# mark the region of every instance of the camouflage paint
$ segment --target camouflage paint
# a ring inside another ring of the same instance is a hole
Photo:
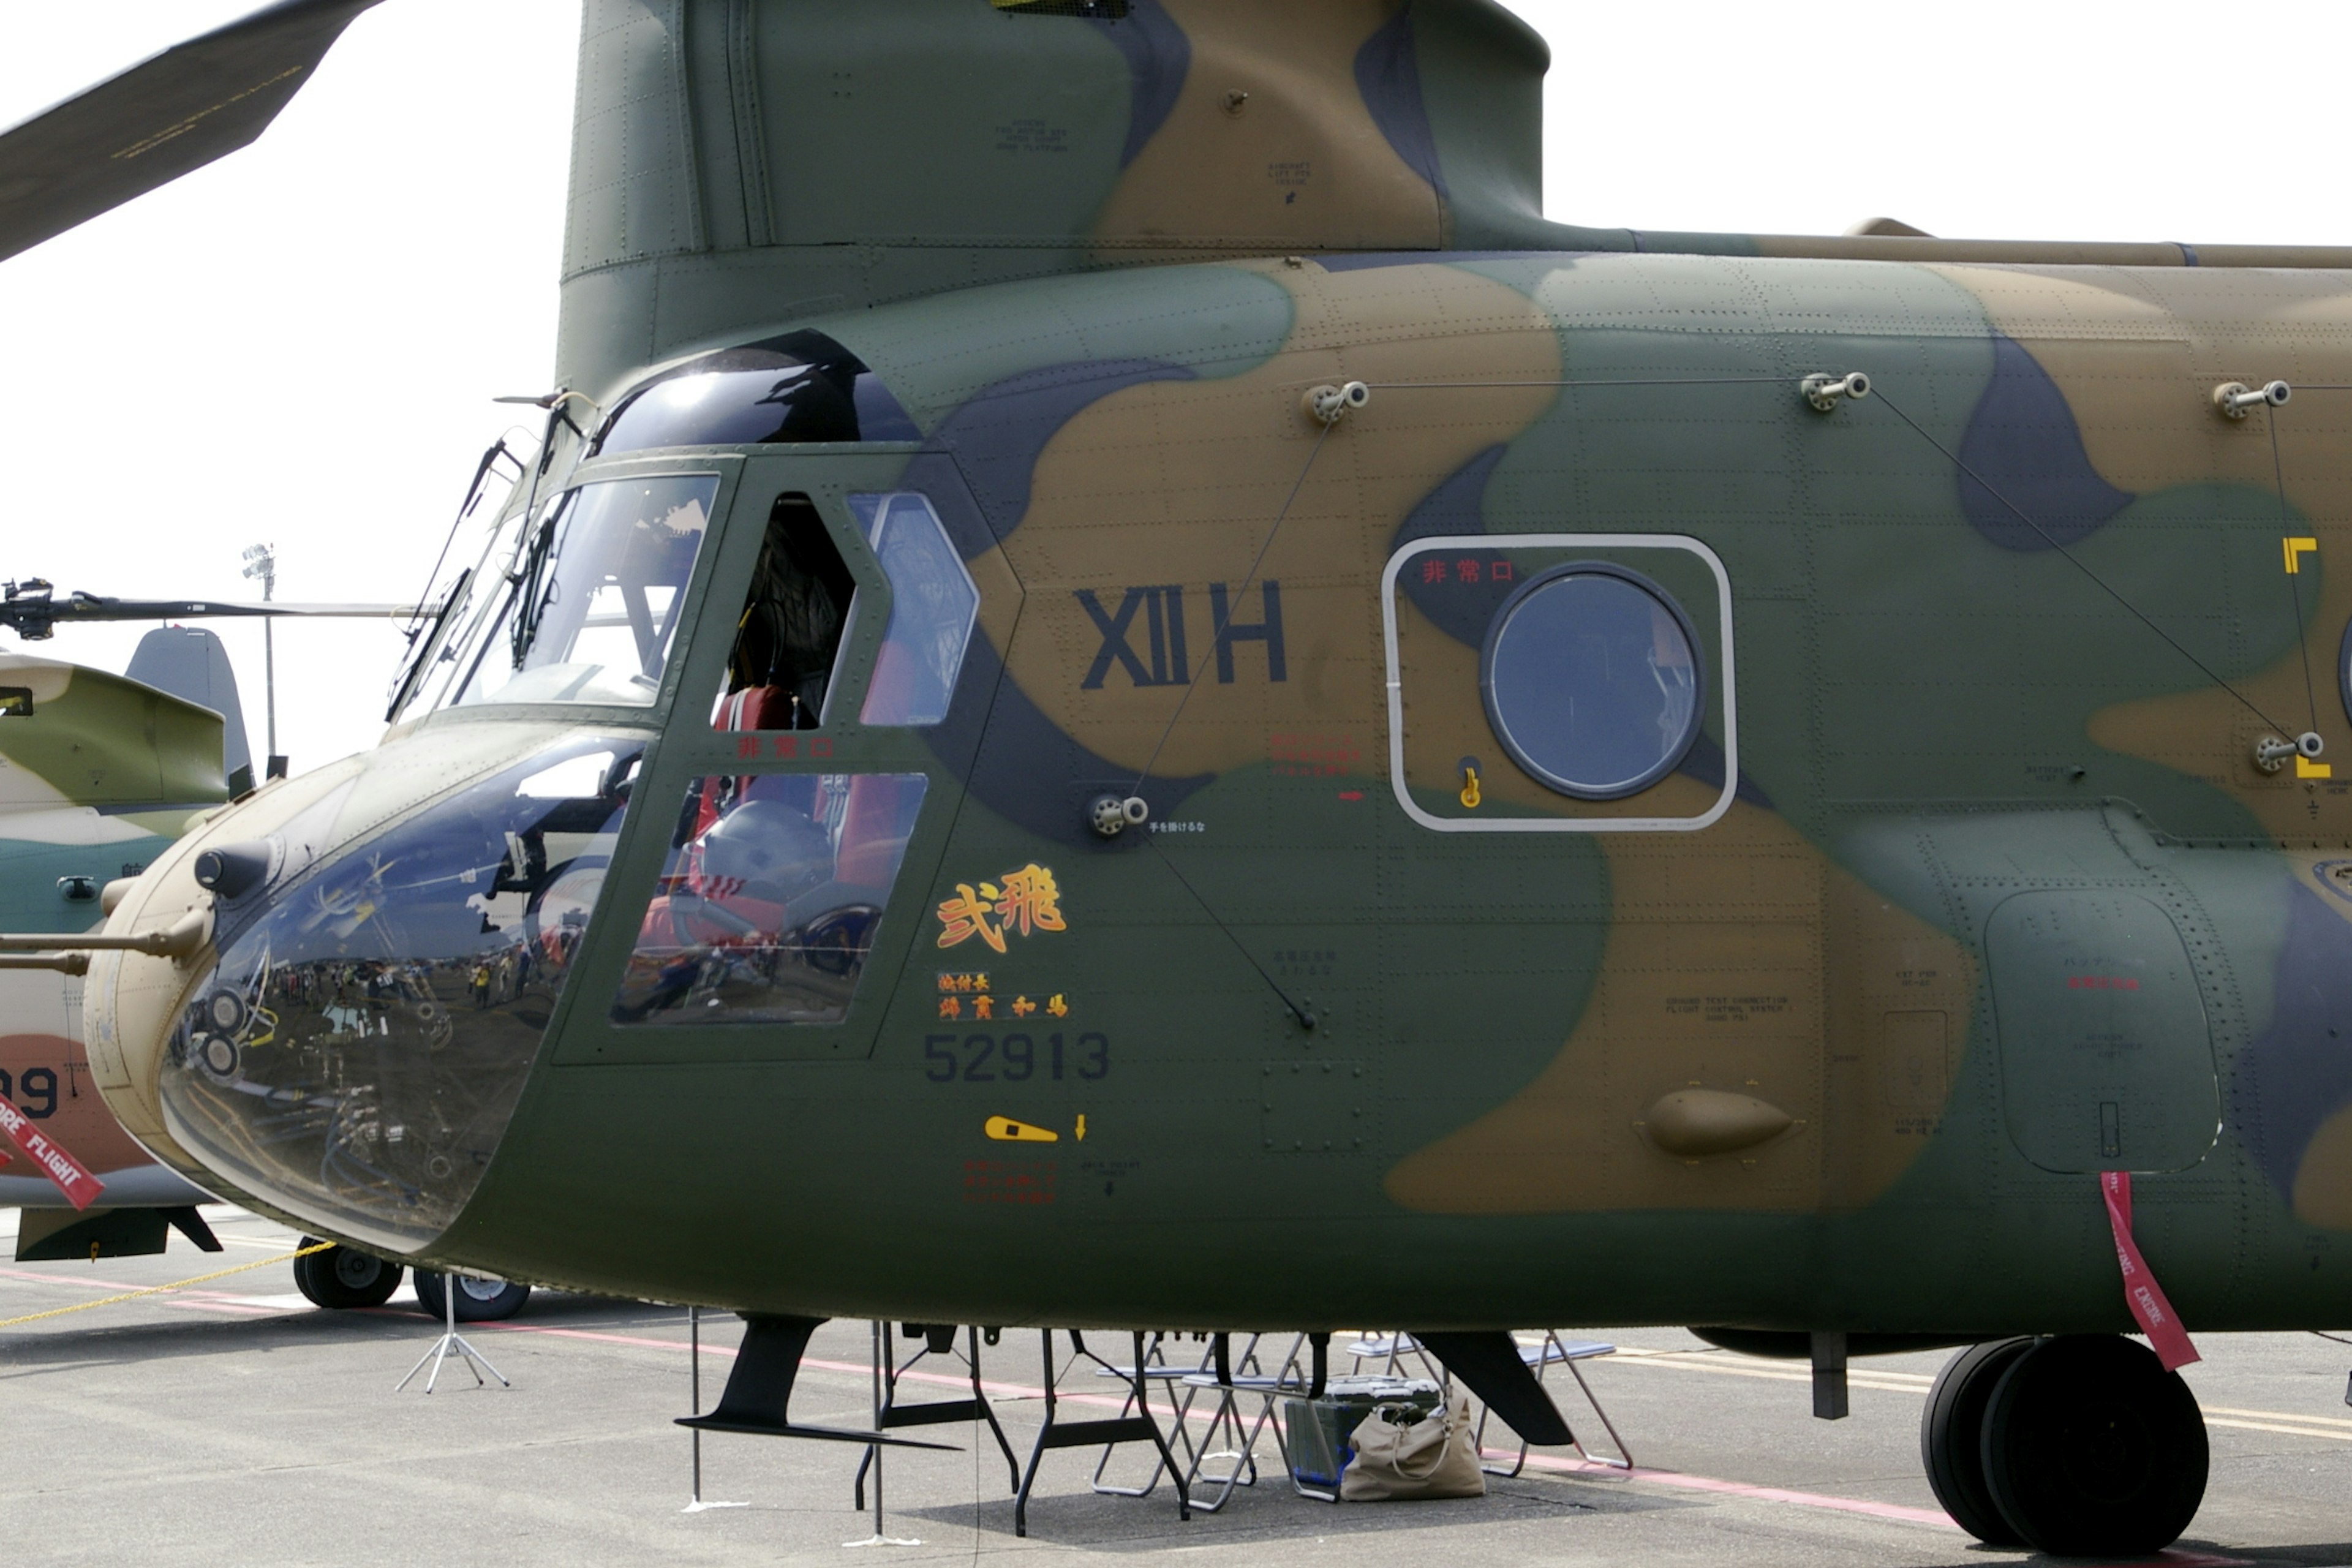
[[[2253,772],[2262,724],[2163,639],[2176,640],[2284,728],[2315,721],[2343,766],[2352,732],[2326,680],[2352,603],[2333,588],[2347,417],[2315,389],[2283,414],[2222,421],[2207,398],[2221,379],[2343,384],[2352,272],[2317,250],[1640,234],[1548,225],[1534,209],[1539,43],[1493,5],[1328,0],[1269,32],[1257,6],[1139,0],[1118,23],[931,1],[919,25],[820,1],[594,0],[585,39],[560,374],[602,398],[688,350],[816,326],[873,365],[925,434],[920,444],[707,452],[582,468],[579,477],[689,466],[726,474],[728,511],[654,721],[663,723],[578,973],[617,975],[688,779],[818,766],[709,732],[705,720],[771,498],[809,494],[876,592],[841,497],[903,483],[932,496],[982,589],[981,628],[945,725],[928,735],[836,726],[825,768],[925,771],[931,784],[864,989],[845,1025],[805,1030],[614,1030],[585,980],[567,998],[476,1202],[425,1256],[512,1277],[735,1307],[951,1321],[1228,1326],[1652,1321],[1981,1334],[2126,1327],[2085,1153],[2027,1147],[2006,1088],[2084,1054],[2072,976],[1990,957],[2020,897],[2145,904],[2188,954],[2212,1050],[2176,1088],[2224,1108],[2211,1152],[2136,1184],[2139,1237],[2194,1327],[2303,1327],[2343,1321],[2352,1121],[2338,1056],[2311,1031],[2336,1008],[2328,858],[2352,844],[2340,786]],[[1383,567],[1411,540],[1524,534],[1690,536],[1724,563],[1738,646],[1737,774],[1723,722],[1636,805],[1570,802],[1510,769],[1479,712],[1472,644],[1486,601],[1398,595],[1405,777],[1387,775]],[[542,724],[623,720],[541,710],[433,716],[352,769],[385,823],[419,809]],[[938,973],[986,966],[1000,994],[1066,997],[1069,1045],[1104,1041],[1101,1077],[979,1075],[1006,1028],[942,1024]],[[124,1112],[191,976],[160,960],[104,960],[92,973],[103,1079]],[[937,917],[961,884],[1049,867],[1068,921],[980,960]],[[1662,1143],[1656,1107],[1694,1085],[1768,1103],[1789,1125],[1747,1150],[1690,1157]],[[1081,823],[1087,796],[1139,780],[1156,831],[1104,843]],[[116,927],[161,926],[188,908],[187,847],[158,865]],[[1436,833],[1397,806],[1392,781],[1426,809],[1515,814],[1569,832]],[[1299,395],[1347,378],[1374,384],[1371,405],[1319,437]],[[1879,395],[1822,416],[1796,395],[1799,376],[1861,369]],[[1581,831],[1633,814],[1698,820],[1730,784],[1734,799],[1696,831]],[[1491,805],[1447,808],[1460,752],[1486,760]],[[297,803],[256,799],[209,831],[244,837]],[[990,1140],[991,1117],[1059,1131],[1050,1148]],[[1214,594],[1255,637],[1213,653]],[[2060,1101],[2112,1092],[2089,1068],[2055,1073]],[[859,634],[844,689],[861,693],[875,640]],[[2288,579],[2281,534],[2321,541]]]

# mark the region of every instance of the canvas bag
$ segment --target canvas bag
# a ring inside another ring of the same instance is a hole
[[[1486,1488],[1474,1437],[1466,1394],[1456,1393],[1449,1404],[1436,1411],[1423,1412],[1400,1405],[1377,1405],[1355,1429],[1350,1441],[1355,1456],[1342,1475],[1341,1500],[1395,1500],[1484,1496]]]

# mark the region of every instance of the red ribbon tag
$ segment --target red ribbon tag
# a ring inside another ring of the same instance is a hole
[[[0,1098],[0,1124],[26,1155],[48,1176],[78,1211],[85,1209],[101,1194],[104,1184],[66,1150],[34,1127],[31,1119],[5,1098]]]
[[[2133,1237],[2130,1174],[2125,1171],[2100,1173],[2101,1190],[2116,1247],[2127,1306],[2168,1372],[2201,1360],[2165,1294],[2153,1277]]]

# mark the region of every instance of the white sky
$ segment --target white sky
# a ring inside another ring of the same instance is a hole
[[[243,597],[241,550],[263,539],[278,546],[281,599],[393,599],[418,591],[479,452],[513,417],[490,396],[543,390],[551,370],[579,0],[390,0],[358,21],[258,144],[0,266],[0,447],[12,471],[0,513],[0,573],[109,595]],[[1829,233],[1881,212],[1948,236],[2352,244],[2352,211],[2330,168],[2345,131],[2331,116],[2352,18],[2342,0],[2273,0],[2250,7],[2051,0],[1814,7],[1740,0],[1514,0],[1552,44],[1546,154],[1549,216],[1564,221],[1665,229]],[[0,0],[0,125],[11,123],[149,53],[251,8],[252,0]],[[302,771],[373,742],[399,638],[384,626],[316,622],[279,628],[279,745]],[[26,650],[121,669],[143,627],[68,629]],[[236,660],[257,758],[263,750],[260,632],[215,622]]]

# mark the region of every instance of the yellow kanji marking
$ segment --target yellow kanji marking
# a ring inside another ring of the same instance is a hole
[[[996,896],[998,919],[1007,927],[1016,927],[1024,937],[1035,930],[1058,931],[1067,929],[1058,906],[1059,890],[1052,871],[1032,863],[1005,878],[1003,890]]]
[[[1059,904],[1059,888],[1052,871],[1034,862],[1003,877],[1003,883],[955,884],[956,896],[940,903],[937,913],[944,927],[936,945],[950,948],[977,936],[1000,955],[1007,952],[1004,938],[1009,930],[1026,937],[1038,931],[1059,931],[1068,929]],[[983,973],[970,978],[977,983],[962,988],[988,990],[988,976]]]
[[[990,884],[982,884],[986,896],[977,893],[971,884],[956,884],[957,896],[940,903],[938,913],[945,927],[936,944],[942,949],[955,946],[977,935],[1000,955],[1006,951],[1002,931],[990,924],[987,917],[994,911],[995,889]]]

